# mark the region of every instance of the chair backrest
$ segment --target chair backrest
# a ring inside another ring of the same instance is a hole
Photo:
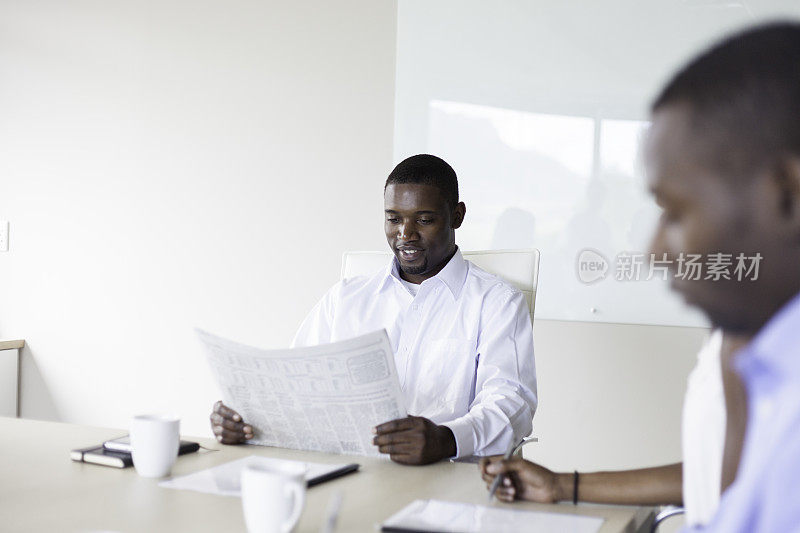
[[[466,251],[462,252],[463,257],[487,272],[497,275],[523,292],[529,307],[531,318],[533,320],[538,279],[539,251],[532,248],[525,249],[486,251]],[[371,275],[386,265],[391,256],[391,252],[345,252],[343,256],[341,277],[346,278],[361,275]]]

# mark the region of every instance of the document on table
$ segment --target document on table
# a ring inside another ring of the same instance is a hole
[[[298,461],[290,461],[253,455],[190,474],[159,482],[160,487],[188,490],[219,495],[240,497],[241,493],[241,473],[246,465],[256,465],[266,467],[274,467],[284,463],[294,463]],[[307,482],[311,486],[353,471],[357,470],[358,465],[336,464],[326,464],[310,462],[304,462],[307,468],[305,477]]]
[[[380,455],[372,440],[371,428],[381,423],[406,416],[405,406],[397,375],[392,348],[385,329],[344,341],[316,346],[290,349],[266,350],[245,346],[197,329],[198,334],[206,349],[209,363],[220,387],[224,403],[241,414],[244,420],[254,428],[254,438],[247,442],[263,445],[341,454]]]
[[[561,533],[597,533],[604,522],[604,518],[576,515],[511,509],[433,500],[416,500],[394,515],[382,524],[381,530],[385,532],[418,532],[422,531],[440,533],[518,533],[522,531],[539,531],[546,532],[557,531]]]

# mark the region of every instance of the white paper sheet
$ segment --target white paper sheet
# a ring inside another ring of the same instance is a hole
[[[580,533],[597,533],[604,522],[603,518],[565,514],[530,511],[467,504],[434,500],[416,500],[383,523],[382,528],[395,528],[399,531],[406,530],[426,531],[448,533],[518,533],[522,531],[539,532]]]
[[[225,404],[236,410],[254,429],[254,438],[248,443],[331,453],[380,456],[372,442],[371,428],[381,423],[406,416],[405,406],[396,371],[392,349],[386,332],[382,330],[344,341],[312,347],[277,350],[263,350],[243,345],[197,330],[199,336],[207,350],[209,363],[216,376]]]
[[[246,465],[255,464],[269,467],[284,463],[297,463],[297,461],[283,460],[253,455],[190,474],[170,479],[160,482],[159,486],[168,488],[190,490],[206,493],[228,496],[241,497],[241,472]],[[343,468],[346,464],[333,464],[335,465],[307,462],[306,480],[310,480]]]

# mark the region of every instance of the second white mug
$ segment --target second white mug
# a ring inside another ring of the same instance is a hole
[[[271,465],[246,465],[242,472],[241,485],[242,502],[246,526],[249,533],[289,533],[297,523],[305,503],[306,482],[305,475],[307,468],[303,463],[286,463]]]
[[[138,474],[144,477],[163,477],[169,474],[178,454],[179,444],[180,422],[178,418],[166,415],[139,415],[132,419],[130,430],[130,437],[133,463]]]

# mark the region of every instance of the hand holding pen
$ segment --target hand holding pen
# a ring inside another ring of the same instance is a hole
[[[562,480],[559,475],[539,465],[514,456],[514,452],[522,445],[536,439],[530,438],[515,446],[511,452],[503,456],[488,457],[481,459],[479,466],[484,480],[490,491],[490,498],[496,496],[500,501],[509,502],[520,499],[542,503],[553,503],[557,501],[572,499],[572,490],[571,473],[570,479]]]

